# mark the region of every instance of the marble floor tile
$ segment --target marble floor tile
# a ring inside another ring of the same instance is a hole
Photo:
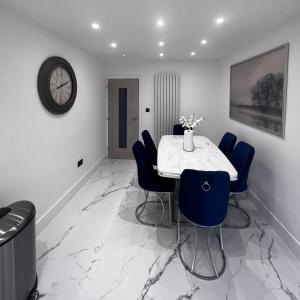
[[[227,265],[225,272],[217,281],[203,281],[189,274],[182,265],[178,255],[176,229],[156,228],[140,225],[135,218],[135,207],[144,200],[144,192],[137,186],[135,162],[127,160],[104,160],[98,170],[37,238],[37,263],[40,297],[45,300],[97,300],[103,299],[122,300],[183,300],[188,299],[223,300],[300,299],[300,263],[286,246],[276,233],[255,210],[253,205],[246,199],[240,203],[251,214],[252,222],[249,228],[242,230],[224,229],[223,236]],[[199,231],[199,253],[195,269],[210,271],[207,259],[205,232]],[[182,235],[184,243],[182,247],[187,259],[192,259],[189,255],[193,245],[193,237],[188,228],[183,228]],[[226,221],[230,222],[235,219],[234,214],[231,210]],[[153,208],[159,214],[161,210],[158,206]],[[214,241],[213,248],[218,245]]]

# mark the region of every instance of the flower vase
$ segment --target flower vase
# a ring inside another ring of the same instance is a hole
[[[183,149],[186,151],[190,152],[194,150],[194,146],[193,139],[194,131],[192,130],[186,130],[185,129],[184,134]]]

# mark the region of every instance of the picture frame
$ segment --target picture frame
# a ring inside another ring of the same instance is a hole
[[[231,119],[267,132],[282,138],[285,136],[286,109],[287,95],[288,68],[289,50],[289,44],[287,43],[260,54],[230,66],[230,102],[229,115]]]

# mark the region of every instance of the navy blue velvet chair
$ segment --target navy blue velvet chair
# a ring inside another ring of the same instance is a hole
[[[228,173],[223,171],[200,171],[185,169],[181,175],[180,189],[179,194],[178,227],[178,246],[180,258],[185,268],[191,273],[197,277],[208,280],[215,279],[222,275],[226,266],[226,260],[223,247],[222,232],[222,224],[226,216],[229,204],[230,186],[230,178]],[[197,227],[209,228],[208,237],[208,248],[210,260],[215,274],[212,276],[207,276],[201,275],[194,270],[197,252],[198,240]],[[191,266],[188,266],[181,253],[180,230],[180,213],[193,224],[195,232],[195,239],[194,254]],[[223,259],[223,263],[220,271],[218,271],[212,258],[210,246],[210,242],[211,228],[219,227],[219,241]]]
[[[236,142],[237,138],[235,135],[229,132],[226,132],[222,138],[219,144],[219,149],[224,153],[227,158],[229,158],[232,152]]]
[[[142,137],[144,142],[146,154],[146,159],[150,161],[152,165],[156,166],[157,164],[157,150],[152,138],[148,130],[144,130],[142,133]]]
[[[184,129],[181,124],[175,124],[173,127],[173,135],[184,135]]]
[[[140,217],[145,209],[147,204],[156,203],[158,201],[148,201],[149,192],[155,192],[157,195],[159,200],[162,205],[163,211],[161,221],[164,219],[165,210],[164,203],[158,193],[169,193],[169,212],[170,222],[172,222],[172,211],[171,194],[175,189],[175,180],[167,178],[160,177],[149,160],[147,159],[146,154],[145,148],[141,141],[136,141],[132,148],[134,156],[136,161],[138,173],[138,180],[140,187],[144,190],[146,197],[145,201],[137,206],[135,214],[138,221],[144,225],[165,227],[160,224],[161,222],[157,224],[149,223],[142,221]]]
[[[238,179],[231,182],[231,191],[235,204],[234,206],[240,210],[246,221],[246,225],[236,226],[229,226],[227,227],[242,229],[240,228],[245,228],[249,227],[251,220],[250,216],[244,209],[240,207],[237,195],[246,191],[247,191],[248,187],[247,183],[248,179],[249,170],[254,157],[255,151],[254,147],[245,142],[241,141],[235,147],[229,159],[232,164],[238,172]]]

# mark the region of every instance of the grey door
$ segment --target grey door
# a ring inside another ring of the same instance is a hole
[[[132,150],[132,146],[135,141],[139,139],[139,79],[109,79],[108,82],[108,158],[131,159],[133,158]]]

